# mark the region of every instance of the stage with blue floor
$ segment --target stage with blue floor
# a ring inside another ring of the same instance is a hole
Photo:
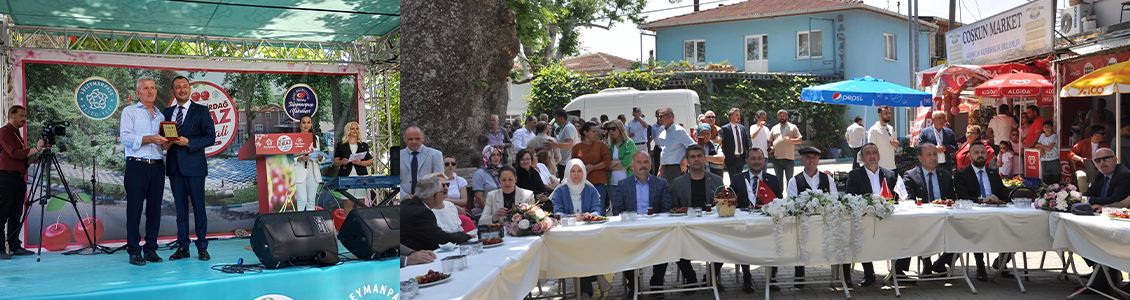
[[[235,264],[242,258],[245,264],[259,264],[254,252],[244,247],[250,245],[248,238],[211,241],[209,247],[211,261],[199,261],[195,246],[190,246],[190,258],[173,261],[168,260],[174,250],[161,250],[157,252],[165,261],[157,263],[148,263],[142,267],[128,264],[129,255],[123,250],[113,254],[77,255],[64,256],[60,252],[44,253],[41,262],[36,262],[36,256],[17,256],[10,260],[0,260],[0,299],[272,299],[276,300],[297,299],[399,299],[399,260],[371,261],[351,260],[334,266],[324,267],[305,266],[266,270],[259,273],[230,274],[211,269],[214,265]],[[349,252],[339,245],[340,253]]]

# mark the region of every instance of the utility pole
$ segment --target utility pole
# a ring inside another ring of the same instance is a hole
[[[957,0],[950,0],[949,3],[949,26],[948,30],[952,30],[957,27],[958,22],[955,20],[956,16],[956,10]]]

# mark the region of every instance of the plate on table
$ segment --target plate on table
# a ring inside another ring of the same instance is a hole
[[[492,248],[500,246],[504,244],[504,242],[498,242],[498,243],[487,245],[483,245],[483,248]]]
[[[668,216],[671,217],[687,216],[687,213],[669,213]]]
[[[607,221],[607,219],[603,220],[597,221],[585,221],[585,224],[599,224],[606,223]]]
[[[1007,204],[979,204],[980,206],[985,207],[1006,207],[1009,205]]]
[[[451,281],[452,277],[451,279],[450,274],[448,277],[440,280],[428,283],[417,285],[421,288],[429,287],[432,286],[445,283]],[[498,245],[500,244],[495,244]]]
[[[640,217],[647,218],[653,218],[657,216],[657,214],[653,214],[651,215],[640,215]]]
[[[1110,219],[1119,221],[1130,222],[1130,219],[1124,218],[1110,217]]]

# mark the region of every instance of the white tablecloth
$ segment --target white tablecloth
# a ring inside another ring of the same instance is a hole
[[[1051,218],[1051,223],[1055,226],[1050,230],[1054,237],[1054,247],[1060,249],[1068,249],[1093,261],[1125,271],[1130,270],[1130,227],[1130,222],[1113,220],[1103,216],[1081,216],[1063,213],[1054,213]]]
[[[484,249],[482,254],[468,256],[468,268],[462,271],[453,272],[450,282],[420,289],[420,295],[415,299],[468,299],[472,300],[521,299],[535,287],[541,270],[545,264],[547,253],[540,237],[507,237],[504,244],[495,248]],[[430,264],[409,266],[400,270],[400,277],[402,281],[425,274],[430,270],[442,271],[441,258],[458,255],[458,250],[447,253],[437,253],[437,260]]]
[[[950,210],[945,230],[945,251],[950,252],[1006,252],[1047,251],[1054,250],[1052,236],[1048,233],[1050,212],[1030,208],[1002,207],[975,207],[971,210]]]
[[[740,212],[736,217],[722,218],[712,215],[697,218],[660,216],[652,218],[641,217],[637,222],[621,222],[619,217],[610,217],[608,223],[555,228],[542,237],[506,238],[506,245],[469,258],[469,269],[455,273],[453,282],[421,290],[421,299],[519,299],[532,290],[538,278],[564,278],[616,272],[684,259],[775,266],[806,265],[823,265],[851,262],[875,261],[948,252],[1012,252],[1068,249],[1106,265],[1130,271],[1130,222],[1012,207],[992,208],[976,207],[972,210],[943,209],[927,205],[921,208],[901,207],[891,217],[881,220],[868,216],[863,221],[863,247],[855,257],[841,260],[823,257],[823,218],[810,217],[808,238],[809,260],[801,262],[797,245],[797,223],[793,220],[785,221],[782,255],[776,255],[772,218]],[[432,264],[401,269],[402,280],[426,273],[428,269],[442,270],[438,261]],[[849,220],[845,226],[850,231],[851,225]]]

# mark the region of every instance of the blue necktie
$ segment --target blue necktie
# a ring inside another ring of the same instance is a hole
[[[927,184],[926,182],[928,194],[927,200],[931,202],[935,199],[934,189],[933,188],[934,184],[933,173],[931,172],[932,173],[927,173]]]
[[[414,189],[417,185],[419,168],[418,161],[418,155],[419,151],[412,151],[411,154],[412,155],[411,162],[411,187],[410,191],[413,195],[415,191]]]
[[[182,106],[178,106],[176,121],[177,119],[177,126],[179,132],[179,128],[183,120],[183,113],[184,107]]]
[[[984,170],[980,170],[979,172],[978,170],[978,179],[982,198],[987,197],[989,193],[988,192],[985,188],[984,182],[988,180],[985,178],[985,174]]]
[[[1110,176],[1104,176],[1104,182],[1103,187],[1101,193],[1101,197],[1108,197],[1107,193],[1110,181]]]

